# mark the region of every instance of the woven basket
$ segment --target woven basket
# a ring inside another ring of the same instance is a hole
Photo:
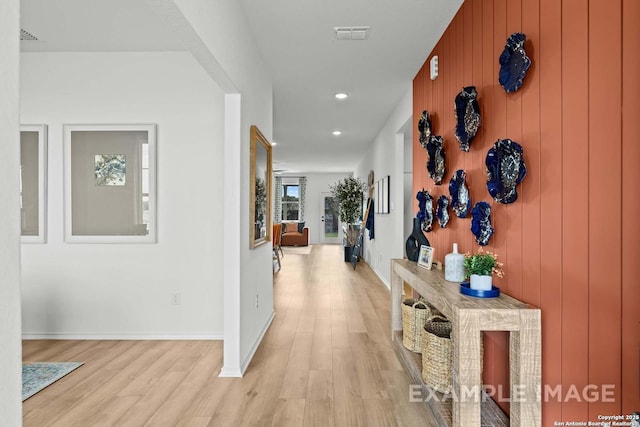
[[[423,329],[422,340],[422,378],[425,384],[437,391],[444,393],[450,393],[452,386],[452,343],[450,338],[451,330],[451,322],[445,318],[440,316],[431,316],[426,322]]]
[[[430,315],[430,310],[426,303],[422,301],[418,301],[411,299],[403,300],[402,307],[403,339],[403,345],[409,350],[420,354],[422,350],[422,329],[426,320]]]

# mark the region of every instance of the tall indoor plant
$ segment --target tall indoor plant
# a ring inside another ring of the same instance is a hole
[[[330,186],[330,189],[339,206],[339,217],[341,222],[347,224],[347,234],[346,239],[347,247],[353,247],[356,243],[359,230],[354,225],[361,220],[363,200],[363,194],[367,188],[366,183],[359,178],[347,177]]]

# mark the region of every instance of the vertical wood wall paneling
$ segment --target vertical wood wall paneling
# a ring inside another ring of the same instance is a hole
[[[473,22],[472,18],[473,10],[473,2],[468,1],[463,4],[461,8],[463,20],[462,30],[463,48],[459,50],[463,51],[463,78],[462,83],[455,93],[449,104],[452,112],[452,116],[455,117],[455,96],[465,87],[473,85],[473,61],[474,57],[473,52]],[[473,178],[476,178],[477,174],[472,161],[472,149],[462,156],[464,169],[471,172]],[[475,183],[474,188],[476,192],[480,186],[480,179],[474,179]],[[453,136],[455,138],[455,132]]]
[[[480,109],[481,123],[479,130],[471,145],[470,152],[466,154],[470,161],[470,166],[468,167],[473,176],[474,186],[474,199],[478,198],[480,194],[487,194],[486,185],[486,170],[484,166],[484,146],[486,142],[484,126],[485,112],[491,110],[485,108],[482,98],[484,94],[482,90],[483,84],[483,56],[484,52],[483,45],[483,1],[473,1],[471,10],[472,16],[472,80],[465,85],[474,85],[478,92],[478,100]],[[469,233],[469,243],[473,238],[470,232]],[[493,77],[491,72],[489,77]]]
[[[482,171],[486,171],[485,162],[486,153],[493,143],[495,136],[495,124],[494,103],[497,91],[501,89],[498,82],[496,65],[498,61],[494,55],[493,38],[493,0],[475,1],[482,4],[482,34],[483,56],[482,62],[483,72],[483,83],[478,90],[479,94],[482,123],[481,139],[473,142],[475,150],[480,150],[480,160],[479,167]],[[489,334],[485,333],[484,348],[484,366],[483,374],[484,382],[488,384],[494,384],[492,363],[494,352],[493,340],[489,338]],[[484,193],[489,197],[486,187],[486,174],[481,181]]]
[[[575,385],[580,391],[588,384],[589,314],[588,308],[589,302],[588,276],[589,250],[588,242],[589,224],[589,167],[588,154],[589,129],[585,124],[589,119],[589,87],[587,71],[589,67],[588,42],[588,0],[565,0],[562,4],[562,16],[573,16],[562,20],[562,175],[563,203],[562,225],[563,247],[562,263],[563,285],[562,327],[563,332],[562,351],[562,384]],[[563,419],[588,420],[588,405],[573,399],[563,405]]]
[[[589,375],[589,384],[613,384],[616,388],[616,401],[612,403],[594,402],[589,404],[589,418],[595,420],[599,414],[610,413],[619,414],[621,409],[621,308],[621,250],[622,238],[621,217],[621,156],[622,152],[621,123],[621,98],[622,94],[621,67],[622,58],[621,49],[621,1],[611,2],[589,0],[589,209]]]
[[[637,282],[640,275],[640,264],[637,259],[640,252],[640,203],[638,197],[625,197],[625,195],[636,194],[638,182],[640,182],[640,169],[637,164],[640,157],[640,145],[637,140],[640,130],[640,81],[637,74],[640,69],[640,56],[637,51],[640,44],[640,33],[637,26],[640,21],[640,3],[636,0],[624,0],[622,7],[622,38],[622,85],[623,89],[622,100],[623,109],[622,114],[622,235],[622,382],[620,395],[622,399],[622,413],[628,414],[640,409],[640,289]]]
[[[540,255],[541,251],[540,240],[540,165],[540,75],[539,71],[540,51],[540,33],[539,0],[531,0],[522,3],[522,31],[526,34],[528,42],[525,47],[526,51],[532,62],[525,83],[526,89],[522,95],[522,141],[525,152],[525,160],[528,171],[528,175],[522,184],[519,197],[522,202],[522,258],[522,298],[535,306],[540,306]]]
[[[522,205],[521,198],[522,187],[518,187],[519,199],[515,202],[506,206],[507,218],[504,227],[506,231],[506,253],[508,257],[506,261],[506,273],[505,280],[508,284],[509,294],[520,300],[522,296]],[[528,80],[525,79],[523,87],[514,93],[507,94],[507,130],[505,137],[515,141],[523,146],[525,157],[527,153],[527,141],[522,140],[522,95],[527,92]],[[506,38],[516,32],[522,32],[522,0],[507,2]]]
[[[562,326],[562,291],[563,287],[562,274],[563,263],[562,256],[562,125],[561,117],[562,113],[561,85],[562,67],[561,59],[562,21],[561,3],[556,0],[540,0],[540,38],[538,71],[540,83],[540,170],[531,173],[539,173],[540,187],[540,243],[541,247],[540,292],[540,303],[542,323],[542,385],[554,388],[562,383],[562,341],[564,337]],[[562,403],[557,400],[543,403],[543,425],[553,425],[554,421],[563,420]]]
[[[413,103],[412,146],[413,146],[412,153],[412,176],[413,188],[411,204],[414,218],[418,209],[415,194],[422,185],[424,177],[424,151],[421,146],[419,140],[419,134],[417,125],[423,110],[428,109],[426,103],[426,82],[429,77],[429,60],[429,56],[420,71],[414,79],[413,98]]]
[[[463,22],[463,11],[461,7],[451,25],[452,31],[448,39],[449,45],[449,59],[451,62],[451,70],[450,77],[445,88],[445,93],[440,106],[441,111],[447,116],[447,127],[443,130],[443,134],[458,146],[453,151],[452,159],[455,165],[451,172],[451,177],[457,169],[464,169],[464,153],[461,151],[455,136],[455,115],[451,113],[454,104],[455,96],[458,92],[464,73],[462,61],[463,57],[462,37],[461,37]],[[468,219],[461,218],[457,218],[456,234],[458,242],[466,239],[468,231]],[[449,104],[452,108],[447,108]]]
[[[502,332],[498,332],[490,334],[494,347],[493,367],[494,379],[493,385],[502,389],[502,397],[509,397],[509,371],[504,368],[509,366],[508,339],[508,333]],[[507,252],[508,218],[507,206],[491,200],[490,196],[486,191],[483,200],[489,201],[492,206],[492,220],[495,232],[492,238],[492,249],[498,253],[508,269],[510,256]],[[503,50],[508,36],[507,31],[507,0],[494,0],[494,49],[493,53],[494,63],[494,78],[497,83],[500,65],[498,59]],[[507,138],[507,95],[499,84],[495,85],[496,95],[494,99],[494,110],[496,130],[492,143],[499,138]],[[504,279],[498,280],[498,286],[506,293],[511,294],[508,275]],[[507,412],[509,408],[508,402],[498,402],[498,405]]]

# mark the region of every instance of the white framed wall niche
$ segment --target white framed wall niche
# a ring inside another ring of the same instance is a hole
[[[65,241],[69,243],[156,243],[156,124],[69,124],[64,126]]]
[[[20,207],[21,243],[46,243],[47,181],[47,125],[42,124],[38,125],[20,125]]]

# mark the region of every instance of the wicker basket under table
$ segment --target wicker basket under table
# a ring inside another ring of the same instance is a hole
[[[425,384],[437,391],[444,393],[450,393],[452,386],[452,345],[450,337],[451,329],[451,322],[445,318],[440,316],[431,316],[426,322],[422,330],[422,378]]]
[[[422,330],[426,320],[430,315],[430,307],[423,301],[418,301],[411,299],[403,300],[402,307],[403,341],[403,345],[409,350],[418,353],[422,353]]]

